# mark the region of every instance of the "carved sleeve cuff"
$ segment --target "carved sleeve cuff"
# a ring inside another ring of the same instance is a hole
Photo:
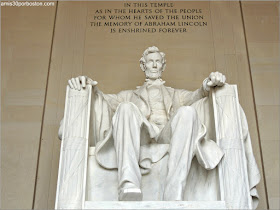
[[[204,91],[207,92],[207,96],[209,91],[210,91],[210,87],[206,84],[210,81],[209,78],[205,78],[207,79],[204,79],[203,84],[202,86]]]

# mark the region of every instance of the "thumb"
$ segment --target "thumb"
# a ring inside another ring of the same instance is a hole
[[[97,85],[99,83],[96,81],[92,81],[89,83],[93,86]]]
[[[208,87],[209,86],[213,86],[213,82],[212,81],[208,81],[210,82],[207,82]]]

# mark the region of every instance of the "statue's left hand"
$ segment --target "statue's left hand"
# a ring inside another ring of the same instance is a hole
[[[206,83],[208,87],[223,86],[225,83],[226,79],[225,75],[221,74],[223,73],[217,72],[213,72],[209,75],[208,80],[208,82]]]

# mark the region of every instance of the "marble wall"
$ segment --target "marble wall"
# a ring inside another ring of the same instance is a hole
[[[263,158],[263,162],[268,200],[269,207],[272,209],[279,209],[280,198],[279,187],[279,126],[280,128],[279,119],[280,100],[279,98],[280,82],[279,37],[279,2],[275,1],[273,2],[242,2],[242,6],[249,58],[256,110],[260,140],[261,149]]]
[[[240,101],[247,115],[252,138],[254,151],[262,176],[258,189],[261,198],[258,209],[279,208],[279,12],[279,2],[240,2],[236,1],[224,2],[175,2],[177,8],[202,8],[207,27],[192,29],[187,33],[180,34],[170,33],[159,36],[155,34],[111,34],[104,28],[90,27],[95,8],[122,8],[122,2],[69,2],[61,1],[50,7],[2,7],[1,22],[2,61],[1,84],[1,115],[2,133],[1,166],[2,172],[1,207],[5,209],[34,208],[39,209],[54,208],[60,144],[57,133],[60,120],[63,116],[65,89],[68,79],[80,75],[87,75],[97,80],[100,88],[105,92],[115,93],[124,89],[132,89],[142,84],[144,76],[139,67],[138,61],[143,50],[150,45],[156,45],[167,54],[167,69],[163,74],[168,86],[193,90],[201,85],[202,80],[212,71],[219,70],[228,76],[228,82],[238,84]]]
[[[45,99],[48,82],[48,73],[53,34],[53,29],[55,21],[56,6],[50,7],[1,7],[1,55],[2,53],[1,72],[1,208],[7,209],[8,208],[14,209],[18,208],[29,209],[33,206],[35,183],[38,178],[36,175],[41,139],[42,124],[44,116]]]

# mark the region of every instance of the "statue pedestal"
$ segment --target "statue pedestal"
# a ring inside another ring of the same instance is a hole
[[[224,201],[140,201],[142,202],[132,201],[128,202],[128,201],[123,202],[119,201],[106,201],[100,202],[90,201],[86,201],[85,204],[85,209],[226,209],[226,206]]]
[[[95,153],[95,147],[89,147],[88,157],[86,195],[86,201],[97,202],[118,201],[118,177],[116,169],[110,170],[105,169],[98,164],[96,160]],[[187,181],[187,187],[184,194],[184,202],[200,201],[204,202],[221,201],[217,194],[217,184],[215,180],[218,172],[216,169],[209,171],[207,171],[198,164],[196,159],[194,157],[193,161],[193,165],[196,167],[192,167],[190,171],[190,175]],[[169,155],[165,155],[159,162],[153,164],[152,169],[148,174],[142,176],[142,183],[141,188],[143,195],[143,202],[149,201],[157,202],[162,201],[164,185],[167,172],[167,167],[168,163]],[[198,174],[201,174],[199,179],[193,179],[192,176],[198,176]],[[204,173],[208,173],[207,175],[208,179],[203,179]],[[198,200],[193,200],[194,196],[196,198],[201,198]],[[196,183],[199,181],[201,183]]]

